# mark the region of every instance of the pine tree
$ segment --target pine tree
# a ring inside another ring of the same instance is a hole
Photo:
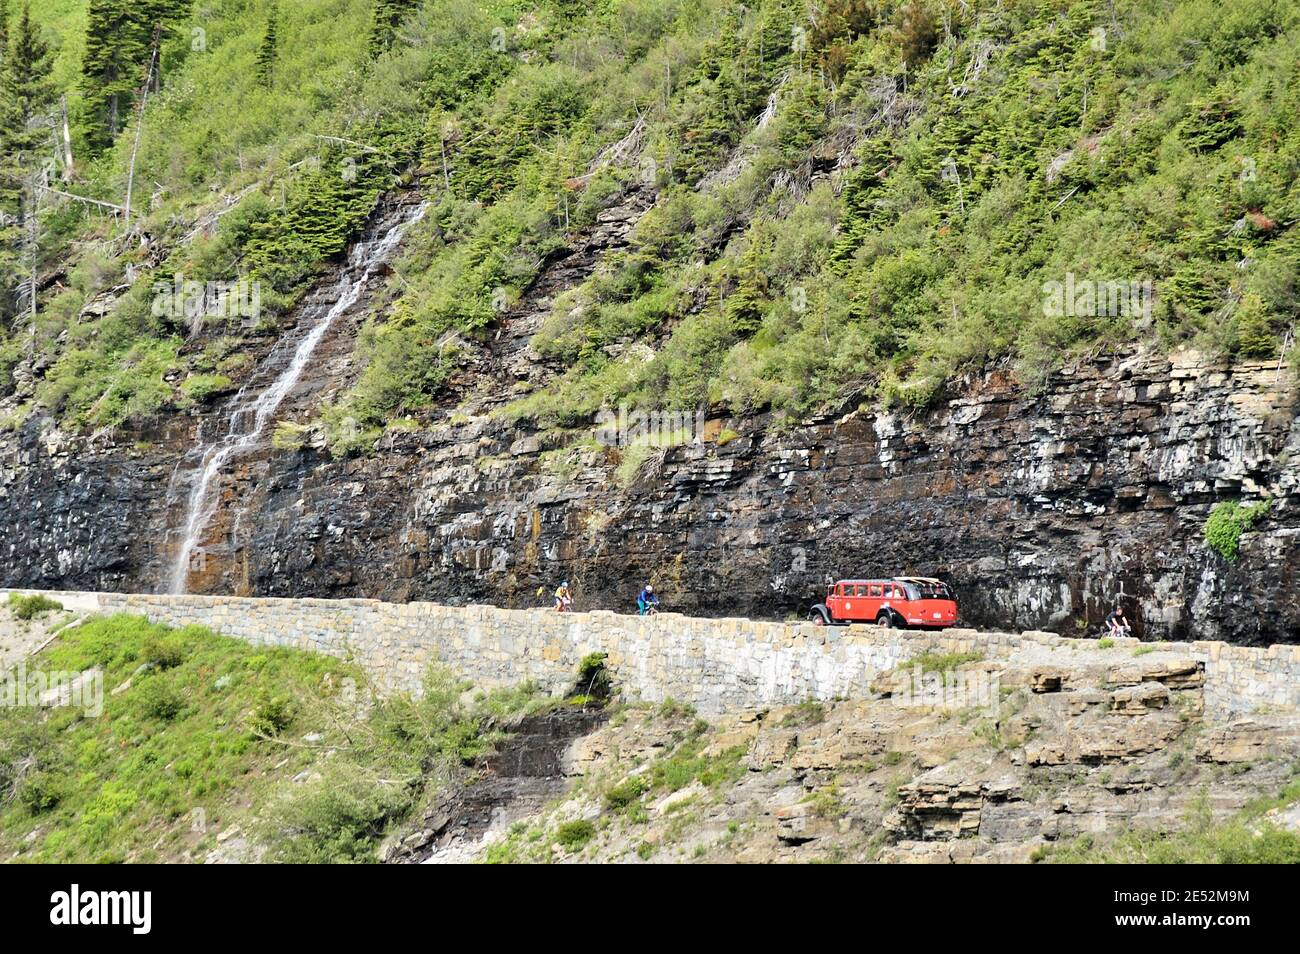
[[[50,141],[49,129],[40,121],[52,107],[54,100],[51,51],[31,17],[29,3],[24,2],[20,15],[7,32],[9,40],[0,69],[0,272],[6,292],[4,301],[0,301],[0,313],[7,319],[13,315],[15,303],[11,295],[23,270],[24,225],[35,208],[35,176],[38,171],[41,147]]]
[[[39,28],[31,19],[30,3],[25,0],[20,15],[14,26],[3,66],[0,70],[0,89],[6,103],[16,108],[25,121],[38,116],[54,102],[54,88],[51,80],[52,68],[52,54],[50,48],[41,35]],[[37,138],[44,138],[44,133],[36,133]]]
[[[374,21],[371,33],[369,49],[372,56],[378,56],[392,45],[397,30],[405,16],[417,7],[419,0],[374,0]]]
[[[257,71],[260,82],[268,88],[273,85],[275,60],[277,56],[278,42],[277,32],[278,28],[278,9],[272,5],[268,18],[265,34],[257,56]]]
[[[165,35],[190,12],[190,0],[90,0],[87,14],[86,49],[83,61],[81,85],[82,100],[81,131],[92,154],[107,148],[126,123],[136,96],[140,91],[151,55],[154,32],[161,28]],[[154,88],[161,84],[160,72],[154,75]]]
[[[143,41],[130,0],[91,0],[87,14],[86,45],[82,71],[83,133],[90,151],[96,153],[108,147],[125,122],[136,81],[136,67],[144,53]]]

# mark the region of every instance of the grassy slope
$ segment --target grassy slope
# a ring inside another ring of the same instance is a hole
[[[44,862],[200,860],[220,844],[215,836],[236,827],[270,858],[291,861],[368,861],[385,832],[465,764],[487,750],[498,737],[494,724],[546,702],[529,689],[492,695],[466,710],[458,699],[465,686],[434,671],[419,702],[400,694],[373,704],[356,668],[344,661],[299,650],[257,647],[195,627],[172,630],[129,615],[93,619],[64,633],[29,669],[79,672],[96,665],[104,670],[104,710],[97,718],[74,708],[0,707],[0,858]]]
[[[26,406],[48,405],[80,427],[111,427],[193,398],[239,372],[247,330],[213,320],[197,340],[148,310],[151,281],[176,273],[211,281],[246,276],[263,281],[267,331],[360,222],[378,194],[418,168],[436,205],[409,242],[386,320],[371,322],[359,347],[368,368],[353,393],[325,414],[339,451],[363,447],[393,417],[429,410],[459,358],[443,333],[482,334],[570,233],[629,188],[652,188],[659,200],[635,230],[632,247],[559,302],[535,345],[567,373],[513,410],[544,425],[578,423],[610,401],[689,408],[701,400],[798,412],[860,394],[924,404],[960,369],[1009,353],[1032,382],[1073,352],[1143,340],[1168,346],[1187,340],[1221,353],[1271,357],[1300,310],[1294,278],[1300,270],[1300,12],[1281,0],[1180,0],[827,3],[813,19],[802,0],[766,0],[744,8],[718,0],[607,0],[587,10],[571,3],[429,1],[392,52],[371,62],[365,52],[370,10],[365,0],[311,0],[286,6],[275,85],[262,89],[251,66],[265,23],[257,5],[231,1],[203,6],[206,51],[173,50],[167,87],[148,109],[139,180],[159,186],[145,229],[169,255],[98,321],[78,318],[83,302],[117,283],[142,252],[110,244],[118,226],[68,206],[48,218],[48,258],[74,260],[65,290],[44,302],[38,340],[58,359]],[[1043,285],[1072,273],[1081,279],[1154,281],[1152,315],[1044,316]],[[122,194],[129,135],[105,157],[82,168],[81,191],[112,199]],[[35,11],[65,42],[58,75],[72,77],[80,4],[46,0]],[[254,185],[210,237],[184,244],[193,220]],[[623,163],[601,164],[601,153],[643,119],[641,152]],[[610,347],[639,339],[655,348],[653,361],[616,355]],[[370,153],[312,137],[342,135],[378,146]],[[6,365],[20,359],[24,335],[0,345]],[[363,175],[343,185],[337,171],[359,157]],[[853,159],[841,178],[822,175],[844,155]]]
[[[1215,823],[1204,800],[1197,802],[1178,827],[1152,832],[1130,831],[1108,842],[1085,837],[1043,852],[1040,859],[1056,863],[1158,864],[1294,864],[1300,862],[1300,835],[1293,829],[1280,828],[1268,814],[1272,810],[1294,807],[1300,800],[1300,782],[1292,782],[1275,798],[1261,798],[1228,820]]]
[[[1189,340],[1216,352],[1276,357],[1279,333],[1295,321],[1300,250],[1300,143],[1294,121],[1300,108],[1300,14],[1279,2],[1083,3],[973,4],[903,86],[898,29],[890,22],[853,40],[843,81],[832,94],[811,79],[786,83],[779,115],[803,124],[785,135],[798,144],[834,142],[841,129],[862,133],[858,164],[840,197],[816,185],[802,202],[789,188],[750,186],[748,229],[728,237],[721,255],[709,260],[720,241],[708,228],[729,195],[673,194],[637,234],[650,266],[633,256],[562,303],[539,345],[573,366],[559,393],[532,398],[520,410],[545,420],[579,419],[610,398],[688,406],[701,399],[803,410],[865,392],[922,405],[962,367],[1011,352],[1031,382],[1075,351],[1141,340],[1169,345]],[[1043,285],[1068,275],[1095,280],[1152,280],[1156,292],[1152,315],[1045,316]],[[653,362],[610,358],[599,349],[610,340],[658,329],[675,318]],[[750,137],[758,166],[807,174],[782,162],[782,134],[771,127]],[[677,273],[661,265],[663,218],[691,238],[676,244]]]
[[[893,804],[899,787],[920,770],[909,752],[888,751],[878,758],[830,747],[845,757],[800,779],[814,825],[823,825],[797,857],[777,840],[778,796],[792,781],[783,775],[765,789],[759,780],[777,766],[754,772],[747,752],[770,758],[771,744],[745,743],[734,722],[711,725],[671,700],[658,706],[628,705],[615,710],[607,735],[630,726],[627,736],[602,739],[592,750],[605,754],[585,764],[584,773],[563,797],[528,819],[516,823],[480,856],[486,863],[549,863],[565,859],[605,863],[630,861],[634,853],[643,860],[720,863],[790,860],[821,862],[878,860],[891,846],[873,819]],[[1252,799],[1232,816],[1215,818],[1209,806],[1206,776],[1202,776],[1200,793],[1183,817],[1170,817],[1163,828],[1118,830],[1038,845],[1022,859],[1038,863],[1200,864],[1291,863],[1300,862],[1300,832],[1280,824],[1275,812],[1300,804],[1300,763],[1282,775],[1289,780],[1280,793]],[[810,701],[792,708],[776,720],[776,729],[800,728],[791,750],[816,749],[834,736],[817,728],[834,708]],[[973,738],[979,735],[981,721],[970,722]],[[1039,775],[1039,784],[1049,784],[1050,775]],[[646,746],[647,736],[663,744]]]

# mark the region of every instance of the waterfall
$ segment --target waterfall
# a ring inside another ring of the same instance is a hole
[[[334,285],[315,294],[293,329],[280,339],[246,383],[228,403],[220,418],[226,424],[220,437],[204,441],[201,427],[197,445],[184,459],[199,462],[182,478],[179,467],[173,476],[171,498],[179,480],[189,482],[185,517],[180,528],[183,536],[168,579],[169,593],[185,593],[191,563],[204,531],[217,511],[220,497],[219,481],[223,468],[260,444],[280,405],[295,387],[317,348],[338,317],[355,304],[387,262],[407,227],[420,219],[427,205],[413,206],[403,206],[372,229],[370,238],[354,243]]]

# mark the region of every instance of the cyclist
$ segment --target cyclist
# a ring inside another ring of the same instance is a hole
[[[1131,635],[1131,627],[1126,617],[1122,606],[1116,605],[1112,611],[1105,619],[1105,623],[1108,635],[1114,637],[1125,637]]]
[[[650,611],[657,612],[659,605],[659,599],[652,585],[647,583],[637,598],[638,611],[639,615],[645,615]]]
[[[555,603],[555,610],[558,612],[571,612],[573,604],[573,597],[567,580],[561,582],[560,586],[556,590],[554,595]]]

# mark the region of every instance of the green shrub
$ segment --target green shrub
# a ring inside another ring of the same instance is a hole
[[[606,666],[607,654],[600,652],[593,652],[584,657],[579,666],[578,677],[574,689],[575,693],[598,699],[608,698],[612,690],[612,681]]]
[[[278,735],[291,724],[297,708],[292,700],[285,695],[265,691],[260,693],[257,703],[249,717],[249,728],[255,736],[266,737],[273,737]]]
[[[230,389],[232,385],[231,379],[224,374],[194,374],[181,383],[180,389],[184,399],[182,403],[186,406],[202,404],[214,396]]]
[[[31,620],[51,610],[59,610],[63,608],[61,603],[42,594],[22,595],[15,593],[10,593],[8,601],[11,612],[18,618],[24,620]]]
[[[780,723],[781,727],[801,727],[818,725],[825,721],[826,715],[826,707],[821,703],[815,700],[806,700],[796,706],[784,716]]]
[[[105,687],[131,683],[126,691],[104,694],[102,717],[88,719],[80,708],[0,707],[0,793],[13,792],[12,800],[0,796],[0,855],[38,862],[171,859],[188,844],[193,812],[200,809],[228,824],[252,805],[262,806],[315,758],[311,750],[260,745],[242,728],[263,693],[290,698],[331,699],[325,687],[357,672],[341,660],[292,649],[258,647],[194,626],[171,630],[137,616],[88,617],[80,626],[64,629],[44,653],[27,664],[51,672],[102,668]],[[301,715],[305,731],[332,726],[325,713],[314,709]],[[140,672],[142,663],[150,659],[167,666]],[[354,707],[348,707],[339,718],[359,720]]]
[[[1056,863],[1156,864],[1300,864],[1300,833],[1254,818],[1254,811],[1246,810],[1233,817],[1215,821],[1205,799],[1201,798],[1189,810],[1181,828],[1151,831],[1131,830],[1112,840],[1101,841],[1088,836],[1051,848],[1045,860]]]
[[[39,815],[50,811],[58,805],[66,793],[69,783],[68,777],[60,773],[44,771],[33,774],[24,779],[18,790],[18,799],[32,815]]]
[[[160,669],[170,669],[180,665],[184,661],[186,654],[186,647],[183,640],[175,636],[155,634],[146,639],[140,658],[145,663],[150,664]]]
[[[918,654],[907,661],[904,665],[909,668],[920,666],[923,672],[944,672],[955,669],[961,665],[979,661],[983,659],[983,655],[977,652],[955,653],[936,653],[927,651]]]
[[[565,822],[557,829],[555,841],[568,851],[573,852],[579,850],[595,836],[595,828],[591,821],[582,819]]]
[[[1207,545],[1227,561],[1235,562],[1238,557],[1240,535],[1271,509],[1271,501],[1265,500],[1249,505],[1244,505],[1238,501],[1223,501],[1214,506],[1205,523],[1204,534]]]
[[[155,676],[147,679],[133,690],[137,703],[144,714],[148,717],[167,722],[176,718],[184,707],[184,699],[167,677]]]
[[[353,863],[373,860],[374,847],[392,819],[409,809],[412,795],[407,785],[375,777],[361,765],[345,763],[331,767],[321,778],[306,782],[300,791],[276,804],[271,812],[270,827],[272,832],[274,858],[285,863]]]
[[[272,435],[272,444],[275,449],[285,451],[296,451],[302,447],[310,430],[310,426],[295,423],[290,421],[278,421]]]
[[[613,810],[622,810],[638,800],[650,787],[647,779],[642,775],[634,775],[627,778],[607,791],[604,796],[607,807]]]

